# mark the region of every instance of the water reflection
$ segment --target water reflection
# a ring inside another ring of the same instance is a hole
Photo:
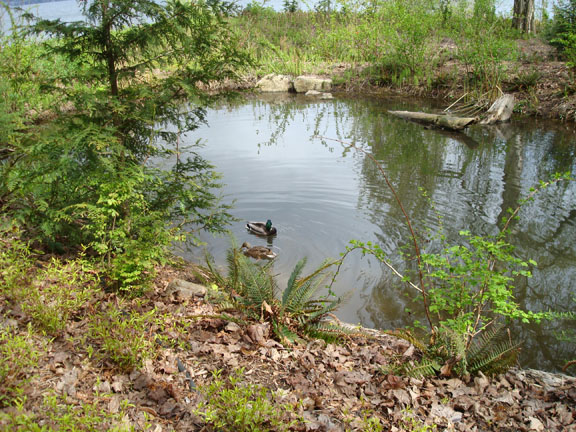
[[[286,278],[300,257],[309,256],[310,270],[328,257],[338,257],[350,239],[378,242],[389,255],[393,265],[402,272],[412,264],[398,254],[409,238],[402,214],[374,164],[360,153],[344,149],[339,143],[316,136],[338,139],[352,143],[372,153],[381,163],[420,233],[444,229],[449,239],[456,240],[460,230],[467,229],[476,234],[494,234],[503,216],[542,179],[549,179],[553,172],[575,170],[574,133],[557,124],[541,123],[533,120],[494,127],[476,127],[458,136],[439,133],[385,114],[386,110],[421,109],[424,101],[342,99],[318,102],[298,96],[286,96],[282,99],[275,98],[269,101],[255,99],[209,111],[208,126],[189,136],[189,140],[204,139],[206,146],[201,152],[223,175],[228,199],[236,199],[234,214],[241,220],[231,228],[239,242],[254,240],[244,229],[245,220],[271,220],[280,230],[273,244],[280,253],[273,267],[281,279]],[[526,308],[534,310],[567,309],[575,292],[576,184],[561,182],[523,207],[512,229],[512,241],[523,259],[533,259],[540,264],[531,280],[518,280],[517,298]],[[374,260],[352,255],[341,271],[335,288],[339,294],[353,289],[352,297],[339,313],[342,319],[382,328],[392,328],[408,324],[412,318],[404,310],[409,306],[418,316],[417,294]],[[518,328],[519,335],[526,339],[524,365],[555,369],[574,354],[567,345],[558,344],[545,330],[552,326],[546,328],[531,326]],[[207,239],[209,250],[223,266],[229,238]],[[426,190],[430,199],[424,198],[419,188]],[[191,255],[197,259],[201,253],[192,250]],[[432,241],[427,248],[437,247]]]

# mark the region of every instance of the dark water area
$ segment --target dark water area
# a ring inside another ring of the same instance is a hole
[[[307,271],[312,271],[327,258],[338,258],[352,239],[377,243],[387,252],[393,266],[401,272],[409,265],[399,253],[409,242],[409,235],[400,210],[374,164],[361,153],[352,150],[344,151],[342,144],[316,136],[342,140],[359,146],[376,157],[394,185],[417,230],[444,231],[450,241],[459,241],[459,230],[468,230],[477,235],[495,234],[502,217],[541,180],[547,180],[556,172],[574,171],[576,167],[576,135],[571,126],[532,119],[515,119],[512,123],[490,127],[471,127],[464,136],[439,133],[388,115],[386,110],[420,110],[434,103],[423,101],[359,99],[338,98],[332,101],[315,101],[299,96],[269,96],[270,100],[254,99],[209,110],[208,124],[186,137],[189,145],[200,139],[205,146],[198,151],[223,175],[225,202],[234,202],[233,214],[240,220],[230,228],[237,241],[272,246],[279,255],[272,267],[282,287],[299,258],[308,257]],[[523,307],[532,310],[573,310],[576,284],[576,183],[562,183],[537,196],[520,210],[519,219],[513,226],[511,240],[522,260],[534,259],[538,264],[532,279],[518,279],[516,297]],[[375,259],[352,254],[345,261],[334,286],[336,293],[350,297],[337,314],[342,320],[382,329],[391,329],[411,324],[414,318],[420,318],[418,294]],[[557,342],[552,333],[563,328],[559,322],[515,327],[514,332],[523,342],[522,366],[558,371],[565,360],[576,357],[573,345]],[[265,220],[269,218],[280,231],[270,242],[247,232],[243,226],[247,220]],[[230,238],[206,236],[207,250],[224,270]],[[202,262],[204,253],[200,247],[180,251],[186,258]],[[429,199],[424,198],[419,187],[427,192]],[[434,243],[424,244],[424,248],[433,249]]]

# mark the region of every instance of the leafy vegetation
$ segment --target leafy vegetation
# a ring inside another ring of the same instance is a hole
[[[24,410],[22,403],[17,403],[14,411],[0,413],[0,423],[9,430],[20,432],[43,432],[95,430],[105,427],[109,432],[130,432],[135,430],[134,428],[123,424],[122,419],[130,403],[124,400],[117,414],[108,414],[96,403],[85,403],[80,407],[69,404],[63,397],[59,397],[53,394],[46,394],[42,402],[42,407],[49,415],[48,421],[42,420]]]
[[[213,81],[233,78],[255,58],[257,72],[297,73],[322,70],[332,63],[370,64],[366,78],[387,85],[432,84],[431,68],[443,59],[439,44],[445,37],[455,40],[458,58],[466,64],[470,92],[485,94],[499,88],[506,72],[502,62],[515,56],[506,21],[494,16],[493,1],[476,1],[472,12],[445,1],[390,1],[320,2],[315,12],[300,12],[295,1],[285,1],[285,13],[277,13],[255,2],[237,16],[228,16],[233,10],[218,2],[100,0],[82,2],[87,21],[71,23],[33,19],[23,30],[0,35],[0,211],[15,222],[2,229],[0,240],[0,298],[9,307],[17,306],[30,325],[26,330],[0,328],[0,405],[13,405],[14,410],[0,412],[0,423],[11,430],[91,430],[105,426],[110,430],[131,430],[121,421],[130,404],[124,401],[116,414],[104,414],[102,400],[71,406],[66,398],[46,393],[40,406],[48,415],[40,418],[25,411],[26,398],[22,395],[42,354],[35,339],[43,334],[55,338],[63,337],[89,360],[124,371],[134,370],[158,354],[152,333],[159,325],[155,310],[145,311],[120,299],[100,307],[101,286],[139,295],[153,275],[156,264],[166,261],[172,241],[195,237],[195,228],[221,232],[231,217],[213,193],[220,178],[193,148],[182,148],[180,138],[205,120],[205,109],[215,98],[203,90]],[[410,283],[419,290],[430,328],[423,342],[407,332],[399,334],[420,347],[424,359],[403,372],[416,375],[462,375],[501,371],[514,361],[518,346],[509,338],[495,343],[501,334],[500,319],[540,320],[545,315],[521,310],[513,297],[514,277],[528,277],[530,263],[516,258],[504,235],[487,239],[463,232],[463,245],[444,244],[442,250],[421,252],[414,236],[418,264]],[[326,269],[343,261],[328,262],[304,277],[305,259],[297,263],[282,294],[268,266],[256,265],[233,248],[229,258],[229,275],[225,277],[212,269],[211,276],[253,318],[270,322],[278,339],[288,343],[311,336],[337,340],[347,331],[324,321],[341,303],[332,293],[316,297],[328,277]],[[243,385],[241,374],[223,379],[216,373],[212,384],[203,389],[206,401],[197,413],[208,423],[221,430],[289,430],[282,411],[292,411],[294,406],[271,403],[272,393],[259,385]],[[573,64],[573,28],[559,26],[555,38]],[[67,327],[86,312],[88,335],[80,342],[67,333]],[[69,253],[73,258],[38,263],[36,247],[57,254]],[[387,260],[378,246],[356,242],[351,247]],[[380,420],[364,418],[365,430],[383,430]],[[406,417],[404,427],[429,431],[429,427]],[[537,76],[520,77],[520,85],[533,86]],[[574,5],[564,2],[567,15]]]
[[[436,65],[453,56],[464,62],[469,80],[465,91],[478,95],[495,92],[507,74],[502,62],[517,58],[515,43],[518,34],[511,29],[509,22],[495,14],[493,1],[474,1],[472,9],[467,2],[389,0],[383,1],[354,0],[326,5],[319,3],[314,11],[276,12],[257,3],[252,3],[238,16],[231,21],[234,27],[247,36],[242,45],[251,53],[258,63],[257,72],[263,74],[272,72],[295,74],[304,72],[331,73],[331,65],[344,63],[362,68],[366,80],[395,87],[423,84],[430,88],[438,84],[432,73]],[[450,53],[442,45],[446,40],[454,42],[457,48]]]
[[[573,0],[560,0],[554,4],[554,13],[553,18],[547,28],[546,35],[549,41],[560,49],[565,57],[569,66],[576,69],[576,2]]]
[[[435,329],[435,339],[432,341],[415,337],[409,330],[400,330],[389,332],[412,343],[422,352],[422,357],[419,362],[404,364],[394,368],[396,372],[416,377],[439,376],[448,377],[455,376],[464,377],[477,374],[481,372],[486,375],[493,375],[504,372],[516,363],[520,348],[520,344],[512,340],[509,334],[507,339],[503,336],[504,328],[501,324],[491,327],[472,340],[471,346],[467,346],[466,336],[448,327],[440,327]]]
[[[146,359],[154,356],[154,340],[150,335],[154,323],[155,313],[154,309],[143,314],[126,307],[120,301],[120,304],[109,304],[105,310],[93,317],[89,334],[100,348],[101,358],[112,361],[118,368],[129,371],[140,367]]]
[[[23,393],[23,386],[27,383],[31,376],[31,372],[38,362],[40,355],[32,339],[33,335],[32,330],[29,328],[26,335],[18,335],[13,329],[7,328],[0,328],[0,407],[9,405]]]

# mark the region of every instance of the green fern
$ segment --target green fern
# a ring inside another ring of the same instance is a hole
[[[227,253],[228,271],[228,276],[224,277],[215,270],[211,260],[207,259],[207,272],[217,284],[230,292],[231,296],[238,304],[242,306],[248,315],[256,319],[264,318],[272,322],[275,334],[280,340],[291,343],[306,335],[323,334],[341,337],[346,334],[347,330],[336,325],[329,326],[321,322],[330,313],[334,312],[339,306],[342,300],[331,293],[327,296],[316,298],[316,293],[322,287],[327,275],[324,271],[335,263],[326,261],[313,272],[305,277],[301,276],[307,260],[303,259],[298,262],[291,273],[286,287],[279,301],[277,297],[278,285],[271,273],[271,262],[263,265],[252,261],[241,253],[232,238],[232,247]]]
[[[297,332],[289,328],[289,326],[284,323],[278,322],[273,322],[273,328],[274,332],[278,337],[282,343],[292,344],[298,341],[302,340]]]
[[[445,366],[450,368],[444,372],[446,375],[454,373],[460,376],[468,375],[467,365],[468,365],[466,344],[467,336],[460,333],[451,328],[442,326],[436,329],[436,343],[428,349],[428,355],[434,355],[443,361]]]
[[[368,337],[370,336],[358,329],[344,327],[333,322],[322,321],[310,324],[306,327],[306,334],[312,337],[325,340],[327,342],[337,342],[347,337],[356,336]]]
[[[520,345],[510,340],[500,341],[504,328],[499,324],[484,332],[474,339],[469,348],[467,344],[467,336],[445,326],[435,329],[435,340],[430,343],[426,343],[416,337],[409,331],[404,329],[386,332],[403,339],[413,344],[422,354],[422,359],[414,364],[400,367],[400,371],[410,376],[431,376],[441,373],[445,376],[464,376],[481,372],[487,375],[491,375],[503,372],[511,367],[517,359]]]
[[[428,347],[427,343],[419,339],[407,329],[396,329],[394,330],[385,331],[384,333],[391,335],[404,340],[415,346],[415,348],[422,352],[426,351]]]
[[[292,272],[289,278],[286,289],[284,290],[282,298],[282,304],[289,308],[290,300],[293,295],[294,290],[298,287],[297,280],[301,273],[307,261],[307,258],[303,258],[297,263]]]
[[[494,375],[505,371],[516,363],[520,350],[520,344],[511,340],[505,340],[489,348],[483,349],[476,355],[469,360],[470,364],[470,372],[473,373],[481,372],[487,375]]]
[[[482,356],[485,352],[490,350],[491,345],[493,345],[500,338],[502,333],[504,329],[504,325],[500,323],[497,323],[492,326],[492,328],[486,329],[476,338],[473,340],[469,350],[469,354],[468,355],[471,361],[474,361]]]
[[[435,360],[427,358],[423,358],[422,360],[416,363],[406,364],[401,367],[401,371],[408,376],[415,378],[419,378],[436,376],[441,369],[441,365]]]

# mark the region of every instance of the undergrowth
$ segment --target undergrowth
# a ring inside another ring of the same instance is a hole
[[[294,413],[294,407],[290,404],[274,402],[274,396],[271,391],[260,385],[246,383],[243,379],[243,370],[241,369],[224,378],[221,371],[213,372],[211,383],[200,390],[205,400],[196,408],[195,413],[204,419],[206,423],[218,430],[228,432],[246,432],[287,431],[299,422],[304,422]]]

